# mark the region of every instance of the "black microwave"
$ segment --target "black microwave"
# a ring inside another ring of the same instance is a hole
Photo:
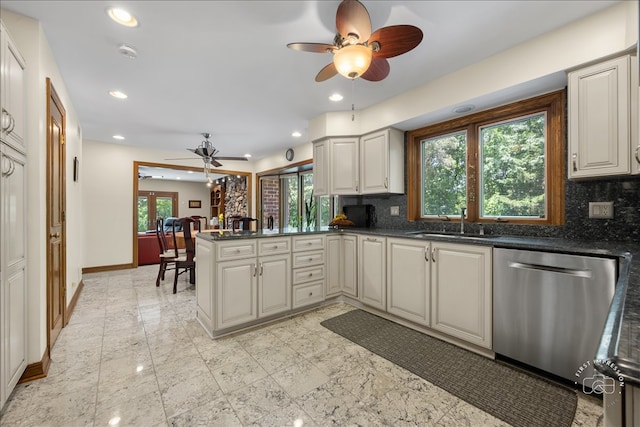
[[[347,217],[348,220],[352,221],[355,225],[355,227],[362,227],[371,228],[375,227],[376,221],[375,206],[370,204],[365,204],[363,205],[347,205],[343,206],[343,212]]]

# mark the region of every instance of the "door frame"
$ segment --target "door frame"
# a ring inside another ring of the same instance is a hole
[[[66,239],[66,121],[66,111],[50,79],[46,77],[46,111],[47,115],[46,148],[47,157],[46,162],[47,175],[46,180],[46,247],[46,298],[47,352],[50,356],[51,346],[51,318],[53,308],[51,304],[51,292],[52,270],[50,265],[51,253],[49,242],[49,234],[51,227],[51,210],[50,210],[52,195],[50,190],[52,185],[51,179],[52,157],[51,148],[52,143],[50,130],[51,126],[51,110],[53,103],[62,114],[61,132],[62,140],[62,147],[58,166],[62,177],[60,188],[61,195],[62,217],[61,244],[62,252],[60,261],[61,277],[61,291],[62,329],[68,324],[68,318],[66,296],[66,260],[67,256]]]
[[[138,176],[139,166],[144,166],[180,170],[199,172],[203,173],[203,167],[196,167],[140,161],[133,161],[132,186],[133,189],[132,196],[133,201],[132,206],[132,237],[133,259],[132,268],[138,268],[138,263],[137,214],[137,203],[139,187],[139,180]],[[215,168],[214,172],[217,174],[243,176],[247,178],[247,206],[248,212],[251,212],[252,194],[253,182],[252,184],[253,173],[219,169]]]

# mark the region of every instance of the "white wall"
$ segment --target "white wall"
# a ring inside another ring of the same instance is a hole
[[[178,217],[185,217],[197,215],[210,219],[210,188],[204,183],[189,182],[172,180],[146,179],[139,181],[138,189],[144,191],[165,191],[178,193]],[[189,200],[199,200],[201,203],[201,208],[189,208]]]
[[[451,107],[484,98],[489,99],[492,104],[484,107],[491,107],[562,88],[566,85],[565,71],[629,49],[638,41],[638,2],[624,1],[602,11],[504,51],[484,60],[359,112],[355,121],[351,121],[351,112],[326,113],[310,121],[308,132],[312,141],[326,136],[359,135],[382,128],[422,118],[421,126],[445,120],[444,114],[451,116]]]
[[[82,227],[83,222],[82,209],[82,197],[79,184],[72,181],[73,157],[82,158],[81,136],[78,131],[79,127],[79,120],[39,22],[2,9],[2,19],[26,62],[26,102],[27,108],[26,123],[27,159],[28,246],[27,259],[28,271],[28,363],[40,361],[46,348],[46,253],[48,232],[46,228],[46,105],[46,78],[49,77],[66,111],[66,233],[67,306],[73,297],[81,278],[81,269],[83,264]]]
[[[82,235],[85,254],[83,267],[101,267],[119,265],[130,265],[133,261],[133,236],[134,230],[133,215],[133,183],[137,178],[137,171],[132,170],[134,161],[203,168],[202,159],[196,158],[192,161],[172,162],[164,159],[184,156],[183,152],[141,148],[83,140],[83,159],[81,166],[82,200],[83,198],[82,214],[86,219]],[[245,172],[253,172],[252,162],[236,161],[225,161],[225,170]],[[98,224],[119,224],[117,228],[110,227],[108,234]]]

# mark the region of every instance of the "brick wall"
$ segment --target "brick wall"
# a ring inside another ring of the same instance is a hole
[[[278,229],[279,219],[279,205],[280,201],[279,182],[279,178],[275,177],[273,178],[261,178],[262,192],[262,227],[267,228],[267,219],[272,215],[274,219],[274,228]]]

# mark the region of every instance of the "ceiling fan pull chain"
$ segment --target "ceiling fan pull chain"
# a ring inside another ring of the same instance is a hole
[[[355,119],[355,79],[350,80],[352,81],[352,123]]]

